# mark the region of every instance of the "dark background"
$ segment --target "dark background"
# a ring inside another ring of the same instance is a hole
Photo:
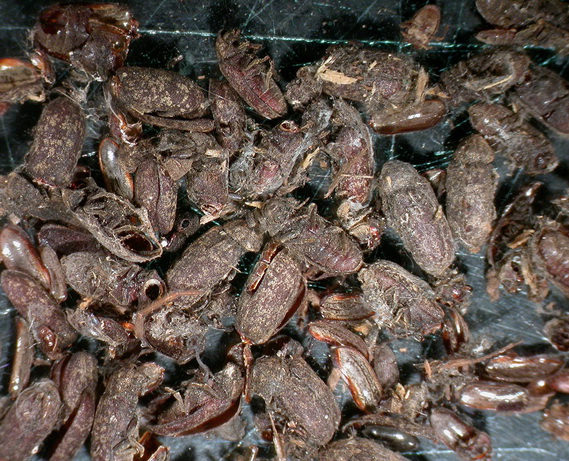
[[[286,0],[194,1],[172,0],[143,0],[126,2],[140,23],[141,38],[132,44],[128,64],[163,67],[181,58],[173,69],[196,78],[219,74],[213,45],[217,30],[238,26],[250,40],[262,44],[274,59],[283,83],[292,79],[298,67],[318,60],[328,45],[356,40],[377,48],[413,54],[429,71],[435,82],[441,71],[483,47],[472,38],[474,33],[484,28],[484,22],[476,11],[473,0],[438,1],[444,15],[439,33],[442,40],[433,44],[432,49],[418,53],[408,46],[400,44],[399,25],[427,2],[378,0],[372,1],[344,0],[298,1]],[[533,349],[547,351],[548,347],[542,332],[543,323],[556,311],[567,310],[567,301],[556,291],[541,305],[529,302],[524,295],[503,295],[498,302],[490,302],[484,290],[484,253],[474,255],[459,253],[458,260],[463,266],[474,289],[473,301],[466,319],[471,327],[475,341],[486,338],[487,343],[520,340]],[[473,411],[472,416],[478,427],[490,433],[494,446],[494,458],[500,460],[569,460],[569,444],[558,442],[539,427],[540,413],[509,416]],[[459,111],[434,129],[408,135],[375,137],[378,162],[395,157],[412,162],[422,170],[445,166],[459,140],[471,131],[464,112]],[[27,1],[0,0],[0,57],[24,57],[29,45],[28,32],[40,10],[54,2],[33,0]],[[0,120],[0,172],[6,172],[19,165],[31,141],[31,131],[39,116],[41,106],[28,103],[12,107]],[[166,440],[172,447],[172,459],[216,460],[231,452],[235,444],[211,440],[201,436]],[[0,292],[0,328],[3,354],[0,382],[4,393],[10,366],[9,358],[13,340],[12,320],[14,312]],[[549,132],[563,162],[555,173],[544,178],[548,193],[555,194],[567,186],[569,140]],[[527,49],[534,62],[560,72],[568,79],[569,59],[557,57],[549,50]],[[509,176],[500,164],[502,182],[497,201],[500,207],[528,179],[520,175]],[[424,444],[421,451],[408,457],[419,460],[452,460],[457,458],[446,447]],[[401,355],[401,366],[421,362],[421,345],[415,344],[405,345],[409,351]],[[93,124],[85,151],[86,156],[96,155],[97,124]]]

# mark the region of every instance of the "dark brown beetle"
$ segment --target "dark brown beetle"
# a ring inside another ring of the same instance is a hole
[[[235,416],[240,411],[240,398],[243,388],[243,379],[241,370],[237,365],[230,363],[221,371],[210,377],[206,374],[193,379],[189,382],[181,400],[176,401],[156,418],[156,422],[148,426],[149,430],[155,434],[169,436],[177,436],[195,434],[220,426]]]
[[[332,157],[336,165],[334,169],[332,181],[327,196],[333,193],[338,203],[336,214],[342,226],[349,232],[359,224],[369,213],[369,207],[372,197],[372,187],[375,168],[374,152],[370,130],[366,127],[358,112],[345,102],[339,100],[334,102],[333,123],[340,126],[333,143],[326,144],[325,149]]]
[[[205,114],[207,107],[207,102],[202,89],[189,78],[168,70],[137,67],[121,67],[111,81],[110,91],[120,107],[136,118],[148,123],[166,127],[191,131],[213,131],[213,121],[192,120]]]
[[[454,412],[444,408],[436,408],[432,410],[430,417],[430,423],[440,441],[441,441],[455,452],[459,458],[466,461],[485,460],[491,460],[492,452],[492,447],[490,438],[487,433],[483,432],[468,424],[457,416]]]
[[[311,445],[322,446],[328,443],[332,438],[340,421],[340,411],[331,391],[302,358],[298,357],[262,357],[257,359],[254,365],[251,378],[251,395],[259,395],[265,402],[268,410],[273,412],[294,428],[294,432],[289,435]]]
[[[488,240],[496,214],[494,200],[498,184],[498,176],[492,165],[494,158],[494,152],[481,135],[474,135],[461,142],[454,154],[453,159],[447,169],[446,187],[447,191],[446,212],[449,224],[456,238],[462,243],[473,253],[477,253]]]
[[[288,85],[286,96],[293,107],[301,107],[324,92],[328,95],[365,103],[366,110],[370,115],[370,124],[374,130],[382,134],[393,134],[425,129],[436,125],[446,113],[445,104],[439,99],[425,99],[425,92],[428,81],[428,74],[408,56],[388,53],[355,45],[330,47],[318,65],[301,68],[297,74],[297,79]]]
[[[128,333],[123,325],[117,320],[100,315],[85,307],[81,306],[74,310],[66,310],[66,316],[68,321],[78,333],[86,337],[92,338],[101,342],[106,345],[106,352],[107,358],[113,358],[120,357],[138,349],[139,342]]]
[[[85,352],[78,352],[60,360],[53,365],[51,373],[52,378],[58,387],[62,398],[63,407],[62,416],[66,425],[59,431],[63,434],[58,438],[58,443],[49,461],[64,461],[73,458],[82,446],[90,433],[94,418],[96,405],[95,396],[95,390],[98,379],[98,365],[94,356]]]
[[[524,283],[528,285],[528,296],[532,299],[543,299],[548,290],[547,283],[541,275],[536,274],[529,269],[530,260],[523,247],[529,240],[528,228],[533,227],[533,204],[542,183],[532,183],[523,188],[504,209],[495,224],[491,234],[487,249],[487,259],[490,267],[486,275],[488,280],[486,289],[493,300],[498,299],[500,284],[508,292],[518,292]]]
[[[214,316],[215,311],[228,311],[232,307],[232,301],[227,291],[222,290],[218,293],[205,293],[193,290],[174,292],[157,299],[135,314],[133,328],[135,336],[146,345],[150,345],[153,349],[176,360],[179,364],[184,364],[198,356],[204,350],[206,339],[206,334],[213,321],[209,316]],[[204,294],[210,295],[204,300]]]
[[[493,97],[504,93],[522,80],[531,62],[528,56],[522,53],[506,50],[492,50],[474,56],[458,63],[442,73],[440,84],[449,99],[448,104],[455,106],[465,102],[471,102],[475,100],[490,101]]]
[[[263,229],[276,240],[280,242],[311,270],[320,276],[327,275],[347,274],[358,271],[362,264],[362,253],[356,243],[339,227],[331,224],[317,213],[315,204],[309,205],[307,209],[302,207],[299,202],[291,198],[275,198],[265,203],[259,216],[259,221]]]
[[[77,292],[85,298],[112,305],[114,310],[121,312],[129,309],[136,304],[140,306],[161,296],[165,290],[164,283],[156,271],[148,271],[133,263],[127,263],[117,258],[99,253],[77,252],[62,258],[62,263],[65,271],[67,283]]]
[[[475,129],[485,137],[498,154],[504,155],[510,163],[512,168],[524,168],[526,174],[533,175],[545,174],[554,170],[559,163],[552,145],[546,136],[527,122],[523,121],[521,117],[503,105],[480,103],[472,106],[468,110],[471,123]]]
[[[161,234],[168,234],[173,228],[176,214],[177,192],[178,187],[176,183],[170,176],[163,166],[154,159],[150,159],[140,164],[135,172],[134,187],[134,202],[148,211],[148,216],[151,223],[156,231]]]
[[[450,265],[454,259],[455,248],[450,228],[441,206],[438,202],[430,184],[410,164],[396,160],[391,160],[383,166],[379,180],[380,195],[383,201],[382,208],[387,220],[387,224],[395,230],[416,262],[425,272],[436,276],[441,275]]]
[[[415,451],[419,448],[420,442],[418,438],[403,431],[398,429],[384,426],[370,424],[361,429],[361,434],[367,438],[372,439],[394,451],[403,452]]]
[[[227,82],[210,79],[209,88],[211,109],[215,124],[215,132],[217,141],[231,154],[236,153],[243,143],[245,139],[246,115],[243,105],[238,95]]]
[[[239,299],[235,321],[235,327],[245,342],[253,344],[262,344],[266,342],[280,330],[297,310],[304,304],[307,290],[306,281],[297,262],[290,256],[286,250],[274,243],[268,243],[265,249],[245,284],[245,288]]]
[[[24,461],[29,459],[37,450],[43,441],[57,425],[59,418],[61,402],[56,385],[50,379],[42,379],[24,390],[10,408],[0,424],[0,459],[14,461]]]
[[[534,67],[525,75],[525,79],[516,86],[514,92],[515,100],[535,118],[549,127],[562,134],[569,135],[569,82],[562,78],[556,73],[548,69],[541,67]],[[567,45],[569,54],[569,28],[567,32],[568,41]]]
[[[193,297],[194,299],[202,297],[211,292],[213,288],[221,282],[230,278],[235,274],[235,269],[242,256],[249,251],[259,251],[262,241],[255,229],[249,227],[243,220],[236,220],[221,226],[216,226],[212,228],[188,246],[179,258],[167,272],[167,284],[171,292],[194,290],[198,291],[202,294]]]
[[[393,388],[399,383],[400,377],[398,364],[395,356],[391,348],[386,342],[373,347],[372,350],[373,357],[372,358],[372,363],[374,370],[383,389],[386,390]]]
[[[564,294],[569,295],[569,269],[568,265],[569,251],[569,230],[567,227],[555,222],[545,219],[539,221],[539,225],[529,243],[529,249],[532,265],[535,272],[539,272],[549,281],[559,288]]]
[[[186,187],[189,200],[199,208],[204,214],[200,219],[200,223],[204,224],[216,219],[219,219],[232,214],[236,212],[236,208],[230,198],[229,187],[229,154],[227,150],[221,148],[212,138],[212,146],[206,150],[205,155],[201,156],[196,156],[196,160],[192,164],[192,169],[186,175]]]
[[[34,131],[34,142],[26,156],[24,170],[36,180],[53,186],[66,187],[70,184],[82,149],[85,135],[85,116],[80,106],[67,97],[60,97],[51,101],[44,109]]]
[[[43,57],[43,53],[38,53],[30,56],[31,62],[13,58],[6,58],[0,59],[0,104],[7,104],[22,103],[28,100],[42,102],[45,100],[45,91],[46,83],[53,83],[53,79],[51,67],[49,61]],[[43,72],[41,68],[43,65]]]
[[[569,31],[567,25],[569,21],[569,9],[564,1],[552,0],[545,2],[530,0],[476,0],[476,6],[479,12],[489,23],[501,27],[501,29],[483,31],[477,34],[476,38],[486,43],[500,45],[513,45],[524,46],[529,44],[541,47],[554,48],[559,55],[567,55],[569,51]]]
[[[113,4],[93,4],[89,5],[55,5],[41,12],[38,23],[33,30],[34,43],[51,55],[66,61],[92,78],[101,81],[106,80],[111,72],[122,66],[128,52],[130,42],[137,37],[138,23],[124,6]]]
[[[43,289],[39,283],[29,276],[21,272],[15,271],[3,271],[1,275],[2,287],[8,298],[21,315],[25,318],[32,327],[33,334],[41,349],[48,357],[55,359],[61,357],[61,352],[72,344],[77,337],[76,332],[67,321],[63,311],[48,293]]]
[[[410,273],[395,263],[384,260],[380,260],[359,271],[358,277],[361,282],[365,300],[369,307],[376,312],[376,320],[380,327],[387,327],[400,334],[428,334],[438,330],[441,326],[444,315],[443,310],[435,303],[435,294],[426,282]]]
[[[134,455],[138,448],[137,440],[138,436],[140,411],[137,406],[139,397],[149,392],[158,386],[163,379],[164,369],[151,362],[139,366],[131,365],[119,369],[110,376],[106,385],[105,390],[97,405],[91,438],[91,456],[94,461],[106,461],[110,459],[133,459]],[[113,424],[108,423],[113,420]]]
[[[357,437],[347,439],[339,440],[332,443],[328,446],[322,449],[318,454],[317,461],[404,461],[406,458],[381,446],[370,440]]]
[[[274,71],[272,61],[269,56],[259,59],[255,56],[260,47],[247,41],[241,41],[241,32],[237,29],[220,33],[216,41],[216,50],[219,62],[219,66],[222,73],[239,95],[262,116],[269,119],[273,119],[285,115],[287,111],[287,106],[283,94],[274,80]]]

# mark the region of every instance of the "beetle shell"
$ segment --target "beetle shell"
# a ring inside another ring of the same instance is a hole
[[[129,202],[121,197],[96,187],[90,187],[77,191],[65,191],[64,201],[85,229],[89,231],[98,241],[102,245],[115,255],[130,262],[145,262],[159,257],[162,253],[162,249],[148,216],[148,212],[143,208],[136,208]]]
[[[29,459],[47,436],[57,426],[61,402],[55,383],[48,379],[43,379],[30,386],[21,393],[0,424],[0,459],[22,461]]]
[[[136,117],[136,114],[153,114],[160,117],[171,117],[194,118],[201,116],[205,113],[207,106],[204,94],[200,87],[189,78],[168,70],[137,67],[123,67],[118,69],[111,85],[111,91],[114,97],[130,112]]]
[[[243,339],[253,344],[261,344],[266,342],[284,326],[288,320],[304,302],[306,294],[306,281],[301,272],[297,262],[290,256],[285,249],[277,250],[277,254],[266,259],[265,252],[251,273],[246,284],[247,289],[240,295],[235,322],[235,327]],[[255,287],[248,288],[252,282],[258,275],[262,271],[261,279]]]
[[[332,439],[340,421],[340,411],[331,391],[302,358],[298,357],[287,358],[271,357],[262,357],[255,362],[251,378],[251,391],[253,395],[257,394],[265,400],[266,405],[285,417],[292,425],[296,426],[296,431],[301,433],[302,438],[316,445],[324,445]]]
[[[501,383],[486,381],[477,381],[465,385],[459,392],[459,403],[468,407],[483,410],[507,412],[523,411],[529,402],[529,393],[525,388],[515,384]]]
[[[495,357],[487,361],[484,368],[489,377],[494,380],[524,383],[547,377],[555,373],[564,365],[564,361],[558,357],[542,355],[523,357],[513,353],[508,354]]]
[[[404,461],[406,458],[371,441],[363,438],[356,437],[348,439],[339,440],[332,443],[320,452],[317,459],[319,461]]]
[[[309,323],[307,330],[315,339],[322,341],[334,346],[343,346],[352,348],[362,354],[366,360],[369,360],[369,351],[366,343],[361,337],[336,322],[328,320],[317,320]]]
[[[112,4],[93,4],[89,5],[54,5],[42,11],[37,25],[33,30],[34,43],[51,55],[69,62],[75,67],[96,80],[103,81],[107,79],[110,73],[122,65],[127,55],[130,42],[137,37],[138,23],[124,6]]]
[[[441,15],[440,8],[435,5],[426,5],[415,13],[411,20],[401,24],[402,34],[404,40],[411,44],[417,49],[429,49],[428,43],[433,40],[440,26]]]
[[[374,370],[364,356],[356,350],[348,347],[338,347],[333,351],[332,360],[336,368],[338,368],[343,378],[347,383],[355,403],[363,411],[368,412],[374,412],[377,408],[383,396],[383,390],[380,382]]]
[[[384,165],[379,179],[380,185],[380,194],[383,201],[382,207],[387,219],[387,224],[395,230],[414,259],[425,272],[437,276],[442,274],[450,265],[454,259],[455,248],[450,227],[439,203],[428,181],[419,174],[410,164],[395,160],[391,160]]]
[[[472,126],[485,137],[493,148],[499,153],[506,156],[514,168],[524,168],[526,174],[533,175],[545,174],[554,170],[559,163],[552,145],[548,138],[541,132],[528,123],[522,120],[519,114],[516,114],[506,107],[498,104],[490,104],[480,103],[472,106],[468,110]]]
[[[447,169],[446,189],[447,193],[446,212],[449,224],[455,236],[473,253],[477,253],[487,241],[492,230],[492,224],[496,217],[496,211],[494,201],[498,183],[498,176],[492,165],[495,153],[481,135],[475,135],[468,138],[461,143],[455,152],[454,157]]]
[[[543,429],[549,431],[556,437],[562,440],[569,441],[569,405],[560,403],[555,403],[545,410],[543,418],[540,424]]]
[[[97,405],[91,438],[91,456],[94,461],[106,461],[110,459],[132,459],[134,444],[138,436],[138,428],[140,411],[137,406],[139,397],[145,394],[159,385],[163,378],[164,369],[154,363],[150,362],[138,366],[130,365],[116,370],[108,379],[105,390]],[[113,420],[113,424],[107,423]]]
[[[431,413],[430,422],[438,438],[446,445],[450,448],[462,459],[466,461],[487,460],[491,460],[492,447],[490,437],[485,433],[468,424],[461,419],[453,412],[444,408],[436,408]]]
[[[378,324],[387,326],[403,334],[428,334],[440,329],[445,312],[435,303],[435,294],[426,282],[410,273],[398,265],[390,261],[380,260],[362,269],[358,275],[364,294],[364,298],[369,307],[376,312]]]
[[[25,171],[37,180],[54,186],[65,187],[69,185],[72,179],[74,171],[80,156],[85,136],[85,116],[80,106],[68,98],[60,97],[51,101],[43,110],[34,132],[34,140],[25,160]]]
[[[75,341],[77,334],[65,318],[63,311],[45,290],[31,277],[21,272],[5,270],[1,275],[1,284],[10,301],[22,316],[32,325],[34,335],[39,344],[40,349],[51,358],[59,358],[62,350],[68,347]]]
[[[287,111],[287,106],[283,95],[273,78],[272,62],[269,57],[265,59],[257,59],[255,55],[258,47],[247,41],[241,42],[241,32],[237,30],[231,30],[219,35],[216,42],[216,50],[221,72],[240,96],[262,116],[269,119],[273,119],[285,115]]]

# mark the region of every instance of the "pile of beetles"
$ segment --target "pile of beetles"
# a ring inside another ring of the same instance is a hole
[[[569,393],[569,373],[563,353],[569,350],[569,314],[557,314],[544,325],[550,353],[523,354],[520,342],[473,344],[464,316],[476,296],[455,256],[459,249],[487,255],[487,293],[494,301],[504,293],[525,292],[530,300],[541,304],[553,290],[569,297],[569,194],[543,201],[542,183],[531,178],[552,173],[560,165],[550,137],[569,134],[569,83],[554,72],[531,62],[523,46],[551,49],[560,56],[569,55],[569,4],[559,0],[476,0],[477,11],[494,29],[480,31],[475,38],[489,46],[443,71],[436,84],[411,54],[385,52],[355,43],[331,46],[319,61],[299,68],[295,79],[285,85],[278,80],[271,59],[234,29],[220,31],[215,42],[220,77],[195,81],[172,70],[125,66],[130,43],[139,37],[138,22],[125,7],[114,4],[55,5],[42,11],[31,33],[32,50],[26,59],[0,59],[0,115],[29,100],[45,104],[22,165],[0,178],[1,286],[16,314],[7,395],[0,396],[0,460],[23,461],[37,454],[52,461],[71,461],[85,444],[93,461],[169,460],[168,438],[200,434],[236,443],[227,460],[395,461],[420,448],[421,439],[448,446],[462,460],[491,460],[492,439],[474,424],[468,411],[477,410],[515,414],[542,411],[541,428],[569,441],[569,407],[557,393]],[[460,111],[467,113],[472,132],[458,144],[447,168],[420,172],[410,164],[393,158],[380,164],[373,142],[377,137],[430,129]],[[441,9],[429,4],[401,25],[402,40],[421,51],[438,38]],[[401,338],[440,343],[441,352],[416,364],[420,379],[410,380],[402,371],[391,344]],[[505,162],[510,173],[530,177],[498,213],[495,206],[499,180],[495,161]],[[98,165],[82,156],[89,122],[98,121]],[[390,245],[404,257],[384,259]]]

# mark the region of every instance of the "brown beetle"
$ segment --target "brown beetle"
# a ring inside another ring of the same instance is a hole
[[[430,184],[410,164],[396,160],[391,160],[383,166],[379,179],[383,210],[387,220],[387,224],[395,230],[419,266],[427,273],[437,276],[442,274],[450,265],[454,259],[455,248],[450,228],[441,206],[438,202]]]
[[[216,41],[216,50],[219,62],[219,66],[222,73],[239,95],[262,116],[269,119],[273,119],[285,115],[287,111],[287,106],[283,95],[273,78],[274,73],[272,61],[269,56],[259,59],[254,56],[260,47],[247,41],[241,41],[241,32],[236,29],[220,33]]]
[[[307,290],[306,281],[297,262],[291,257],[285,249],[274,243],[268,243],[257,264],[251,273],[246,283],[245,288],[239,299],[235,321],[235,327],[245,342],[253,344],[262,344],[266,342],[282,328],[296,311],[304,304]]]
[[[441,12],[439,7],[435,5],[427,5],[417,11],[413,17],[409,20],[400,24],[402,31],[402,36],[404,40],[412,45],[416,49],[429,49],[429,43],[434,39],[440,25],[441,17]],[[442,38],[437,39],[441,40]]]

